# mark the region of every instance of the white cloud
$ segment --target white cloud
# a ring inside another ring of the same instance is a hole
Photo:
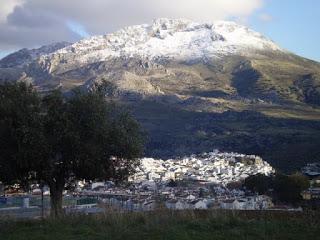
[[[2,23],[6,22],[6,19],[8,15],[14,11],[14,8],[23,4],[23,0],[1,0],[0,7],[0,23]]]
[[[128,25],[146,23],[150,22],[152,19],[161,17],[178,18],[187,18],[199,21],[212,21],[220,19],[245,19],[250,16],[253,12],[262,7],[264,0],[1,0],[0,5],[0,49],[10,48],[27,47],[34,46],[54,41],[65,40],[74,41],[79,37],[67,27],[67,23],[71,21],[80,25],[91,34],[104,34]],[[20,1],[24,1],[23,5]]]

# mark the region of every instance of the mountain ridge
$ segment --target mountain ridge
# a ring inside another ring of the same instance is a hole
[[[0,67],[3,68],[18,67],[27,64],[43,55],[46,55],[54,52],[71,44],[71,43],[62,41],[64,42],[58,42],[42,46],[38,48],[30,49],[24,48],[17,51],[6,56],[1,59],[0,60]],[[21,61],[16,61],[18,57],[22,57],[22,59],[18,59]]]
[[[108,97],[122,104],[128,106],[150,135],[146,155],[160,157],[210,151],[216,149],[260,155],[275,166],[285,169],[303,166],[306,162],[319,160],[320,128],[320,64],[298,56],[279,47],[275,43],[249,28],[231,22],[197,23],[187,20],[157,19],[153,23],[128,27],[111,34],[92,37],[57,49],[21,63],[19,55],[6,62],[6,67],[0,63],[0,82],[9,81],[26,81],[31,83],[41,92],[59,88],[66,93],[75,88],[92,89],[98,84],[106,84]]]
[[[197,57],[194,51],[199,51],[199,57],[212,57],[227,54],[232,54],[241,50],[246,50],[251,49],[283,51],[279,46],[259,33],[234,22],[222,21],[218,21],[210,23],[199,23],[184,19],[170,19],[163,18],[154,20],[152,24],[145,24],[126,27],[114,33],[92,36],[72,44],[65,42],[57,43],[30,50],[24,49],[19,51],[28,51],[28,53],[36,53],[36,57],[44,56],[49,57],[55,54],[59,55],[70,53],[75,53],[79,54],[103,50],[102,56],[96,53],[97,57],[101,56],[96,61],[104,61],[106,56],[127,57],[135,57],[135,55],[146,58],[155,58],[165,55],[167,58],[170,54],[176,57],[179,53],[186,54],[187,47],[195,47],[189,51],[194,53],[189,56],[192,60]],[[48,51],[42,51],[44,47],[51,50]],[[171,47],[169,50],[165,51],[164,47]],[[188,57],[188,55],[183,55],[182,59]],[[217,48],[212,48],[215,44]]]
[[[169,19],[163,18],[154,20],[151,24],[136,25],[124,28],[114,33],[91,37],[72,44],[64,42],[45,46],[38,49],[29,50],[23,49],[0,60],[0,81],[23,80],[31,82],[43,89],[50,89],[52,84],[42,83],[44,78],[49,80],[57,86],[61,86],[61,80],[71,78],[64,88],[68,89],[80,85],[85,85],[90,88],[90,84],[101,81],[101,78],[110,78],[118,87],[125,86],[123,90],[127,90],[142,93],[150,92],[151,94],[164,93],[159,87],[150,82],[150,76],[141,77],[141,73],[145,73],[148,69],[152,69],[156,72],[156,76],[163,75],[162,70],[170,72],[166,66],[181,64],[189,66],[202,65],[216,68],[212,72],[220,74],[224,74],[214,66],[219,64],[219,69],[224,69],[228,62],[231,57],[240,59],[238,64],[233,64],[235,69],[230,69],[231,73],[228,77],[235,80],[227,83],[228,87],[222,89],[222,94],[232,94],[235,90],[239,96],[244,97],[251,95],[256,99],[259,94],[264,98],[268,95],[260,91],[254,94],[255,89],[249,85],[258,81],[259,78],[268,78],[267,74],[254,67],[265,61],[279,60],[291,64],[296,69],[303,65],[316,66],[317,71],[301,71],[292,84],[297,89],[294,97],[279,92],[276,85],[280,83],[265,83],[267,91],[271,92],[268,100],[278,101],[282,99],[288,100],[306,99],[313,104],[319,104],[320,89],[308,89],[313,80],[308,80],[306,85],[302,79],[311,74],[318,84],[319,68],[320,64],[295,56],[291,53],[281,48],[261,34],[246,27],[233,22],[219,21],[212,23],[199,23],[184,19]],[[244,72],[236,68],[243,67],[249,68],[244,74],[256,73],[256,79],[245,83],[238,76]],[[120,70],[115,71],[103,65],[105,63],[114,65],[118,61]],[[143,89],[137,89],[130,83],[133,77]],[[94,72],[96,68],[104,68],[101,73]],[[136,62],[133,71],[129,66],[132,62]],[[129,78],[125,83],[116,80]],[[246,86],[247,90],[240,89],[241,85]],[[302,96],[310,93],[311,91],[313,96]],[[208,75],[207,79],[213,77]],[[221,64],[226,60],[226,64]],[[241,84],[236,84],[240,80]],[[82,78],[87,75],[86,79]]]

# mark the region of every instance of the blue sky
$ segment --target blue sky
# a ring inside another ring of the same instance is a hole
[[[249,19],[249,25],[253,28],[269,37],[281,46],[297,54],[320,62],[320,0],[268,0],[263,8],[252,15]],[[259,20],[262,14],[270,15],[271,19],[268,21],[263,21]]]
[[[85,27],[77,22],[76,22],[69,20],[68,22],[67,20],[67,25],[71,30],[82,38],[86,38],[91,36],[90,35],[85,28]]]
[[[114,31],[124,26],[150,22],[153,18],[164,17],[176,18],[181,17],[198,20],[239,19],[248,26],[270,38],[282,47],[297,54],[320,62],[320,0],[161,0],[111,0],[107,1],[101,0],[94,0],[90,1],[84,0],[48,0],[44,1],[30,0],[1,0],[0,5],[0,58],[11,52],[24,47],[31,48],[58,41],[76,41],[82,38],[97,34],[103,34]]]

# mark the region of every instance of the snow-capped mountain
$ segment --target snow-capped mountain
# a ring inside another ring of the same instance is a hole
[[[164,93],[159,86],[155,86],[148,80],[136,75],[151,69],[158,71],[158,76],[163,74],[159,69],[166,70],[164,66],[175,62],[190,65],[198,63],[208,64],[212,61],[223,61],[224,57],[236,56],[246,56],[257,55],[257,52],[271,52],[275,54],[285,53],[282,49],[273,42],[260,34],[246,27],[233,22],[219,21],[212,23],[198,23],[183,19],[156,19],[150,24],[146,24],[127,27],[111,34],[91,37],[72,44],[66,43],[59,43],[32,50],[23,49],[1,60],[0,67],[5,68],[2,79],[19,79],[33,82],[37,85],[43,85],[43,79],[53,78],[50,84],[46,83],[40,88],[46,88],[61,84],[61,80],[72,79],[65,85],[69,89],[75,86],[82,85],[89,87],[94,82],[99,82],[103,77],[116,82],[121,89],[145,94],[155,94]],[[20,68],[11,72],[9,68]],[[144,69],[135,69],[140,66]],[[126,79],[130,79],[129,83]]]
[[[197,23],[187,20],[180,19],[176,20],[164,19],[158,19],[149,25],[138,25],[125,28],[115,33],[102,36],[95,36],[81,41],[52,53],[60,55],[76,54],[79,57],[78,62],[91,62],[105,61],[112,57],[120,57],[129,58],[138,57],[148,59],[166,58],[180,60],[194,60],[200,58],[218,57],[222,55],[229,55],[237,53],[244,54],[249,50],[281,51],[280,47],[260,34],[245,27],[232,22],[219,21],[214,23]]]
[[[219,21],[212,23],[198,23],[183,19],[163,19],[154,20],[152,24],[147,24],[132,26],[122,29],[114,33],[100,36],[95,36],[85,39],[73,44],[64,42],[53,44],[36,49],[31,50],[23,49],[4,58],[0,63],[0,67],[12,67],[19,66],[30,63],[31,61],[41,57],[43,62],[51,66],[54,59],[59,58],[62,63],[71,58],[73,62],[75,61],[81,64],[88,64],[105,61],[113,57],[130,58],[141,58],[147,60],[154,60],[165,59],[183,61],[192,61],[235,54],[241,54],[245,55],[255,50],[266,51],[282,51],[282,49],[273,42],[260,34],[246,27],[233,22]]]
[[[233,22],[221,21],[210,23],[199,23],[184,19],[169,19],[164,18],[155,20],[150,24],[146,24],[127,27],[110,34],[91,37],[72,44],[65,42],[58,43],[31,50],[23,49],[6,57],[0,61],[0,81],[17,80],[31,81],[40,89],[47,90],[51,88],[60,87],[67,91],[77,86],[83,86],[89,88],[95,83],[106,79],[116,85],[120,92],[131,92],[145,96],[174,95],[181,99],[185,95],[189,95],[191,88],[197,91],[215,91],[223,95],[238,96],[251,99],[256,98],[276,102],[284,100],[297,101],[319,104],[320,93],[318,88],[314,88],[318,81],[318,65],[298,57],[281,48],[272,41],[260,34],[246,27]],[[270,81],[270,77],[287,77],[289,81]],[[285,90],[290,84],[295,86],[290,91]],[[271,61],[281,61],[273,65],[266,64]],[[290,63],[280,68],[284,61]],[[298,71],[300,76],[290,76]],[[203,101],[198,99],[194,102]],[[310,72],[308,68],[312,65]]]
[[[23,49],[0,60],[0,82],[9,81],[26,81],[32,83],[40,92],[59,88],[66,93],[76,87],[90,89],[103,81],[113,85],[111,96],[115,100],[128,104],[135,115],[149,133],[148,154],[155,157],[170,157],[176,154],[190,154],[198,152],[208,152],[215,148],[223,150],[257,154],[268,160],[277,167],[281,165],[280,160],[291,162],[301,160],[303,148],[310,161],[316,161],[315,157],[318,153],[320,127],[316,122],[308,123],[309,120],[320,121],[320,64],[290,53],[262,35],[244,26],[231,22],[220,21],[211,23],[199,23],[182,19],[156,19],[153,23],[127,27],[111,34],[91,37],[72,44],[60,43],[32,50]],[[270,149],[277,148],[277,154],[270,155]],[[293,119],[305,119],[298,123]],[[307,148],[300,147],[307,143]]]

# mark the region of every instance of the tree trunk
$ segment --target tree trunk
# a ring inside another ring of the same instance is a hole
[[[62,202],[63,195],[64,183],[53,183],[55,184],[50,184],[50,207],[51,205],[50,213],[51,217],[56,218],[58,218],[62,216],[63,215]]]

